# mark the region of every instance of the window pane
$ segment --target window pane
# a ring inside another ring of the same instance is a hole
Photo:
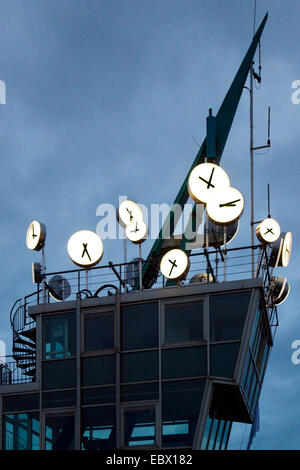
[[[218,344],[210,346],[210,375],[220,377],[227,377],[231,378],[233,377],[238,354],[240,346],[240,343],[229,343],[227,344]]]
[[[130,401],[144,401],[158,399],[159,390],[158,389],[158,382],[153,383],[139,384],[121,386],[121,401],[125,402]]]
[[[136,305],[124,306],[122,309],[122,344],[123,350],[138,349],[156,347],[158,346],[158,303],[145,303]]]
[[[3,416],[3,444],[4,450],[39,450],[40,423],[39,422],[39,413],[20,413],[18,414],[7,414]]]
[[[217,429],[218,429],[219,421],[218,419],[214,419],[209,440],[207,449],[209,450],[213,450],[214,446],[214,443],[216,435]]]
[[[211,341],[234,340],[240,339],[242,334],[244,324],[250,300],[251,291],[245,291],[243,292],[231,293],[220,295],[211,295],[209,300],[210,322],[210,337]]]
[[[124,427],[125,431],[124,436],[124,446],[140,446],[155,445],[155,412],[154,408],[149,410],[128,410],[124,412]]]
[[[45,392],[43,394],[43,408],[50,408],[70,406],[75,406],[76,404],[76,391],[74,390],[69,390],[65,391]]]
[[[114,316],[112,312],[106,314],[86,316],[84,320],[84,347],[85,351],[93,351],[114,348]]]
[[[91,357],[87,357],[82,359],[82,385],[86,386],[93,385],[99,385],[114,384],[116,379],[115,366],[115,355],[101,355],[103,356]]]
[[[227,446],[228,438],[230,433],[231,427],[231,423],[230,421],[226,421],[224,432],[221,445],[221,450],[225,450]]]
[[[3,396],[3,411],[15,411],[32,410],[39,409],[39,393],[29,394],[22,394],[6,396]]]
[[[191,447],[193,442],[196,427],[203,394],[206,381],[203,379],[196,380],[174,381],[166,382],[162,384],[162,443],[164,447]]]
[[[46,450],[70,450],[74,449],[75,429],[75,419],[74,415],[64,415],[60,416],[46,416],[45,425],[45,446]]]
[[[162,378],[174,378],[198,376],[207,375],[207,345],[204,346],[184,348],[168,349],[162,351]]]
[[[206,450],[207,444],[208,444],[208,440],[212,423],[212,417],[211,419],[208,415],[204,431],[204,434],[202,440],[201,446],[201,450]]]
[[[224,420],[220,420],[219,425],[218,431],[216,437],[214,445],[214,449],[216,450],[220,450],[221,442],[222,439],[225,422]]]
[[[184,302],[186,303],[165,305],[165,342],[177,342],[184,341],[199,340],[203,338],[203,302]]]
[[[103,406],[101,407],[92,407],[83,409],[82,418],[82,449],[87,450],[110,450],[115,449],[116,445],[115,415],[115,406]]]
[[[109,403],[114,403],[116,399],[115,394],[115,387],[96,387],[98,388],[84,389],[82,391],[82,400],[84,405],[102,404]]]
[[[76,336],[75,313],[69,314],[46,316],[43,319],[43,355],[45,359],[63,358],[66,357],[75,356],[76,352]]]
[[[152,380],[158,379],[158,351],[149,351],[145,352],[130,353],[122,354],[121,359],[121,380],[123,383],[128,382],[134,382]]]
[[[48,361],[43,363],[43,389],[51,389],[68,388],[72,388],[76,386],[76,359],[70,359],[68,360],[62,360]]]

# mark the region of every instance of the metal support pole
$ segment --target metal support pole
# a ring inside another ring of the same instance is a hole
[[[227,252],[226,248],[227,236],[227,228],[225,225],[224,230],[224,282],[226,282],[226,277],[227,273],[226,266],[226,260]]]
[[[142,283],[142,259],[141,242],[139,245],[139,282],[140,290],[144,289],[143,288]]]
[[[42,303],[45,304],[46,302],[46,288],[45,281],[46,267],[45,262],[46,264],[45,257],[45,243],[42,247],[42,275],[43,279],[42,284]]]
[[[86,278],[86,288],[88,291],[88,269],[85,270]]]
[[[124,279],[125,293],[127,290],[127,263],[127,238],[125,232],[125,228],[124,230],[123,248],[124,250]]]
[[[75,428],[75,449],[80,451],[81,445],[81,313],[80,309],[81,305],[80,295],[77,292],[76,303],[76,400],[75,423],[76,423]]]
[[[253,153],[254,141],[253,132],[254,128],[253,121],[253,73],[254,71],[253,66],[254,62],[252,62],[250,69],[250,90],[249,88],[250,96],[250,187],[251,209],[251,219],[250,223],[251,229],[251,245],[253,248],[254,242],[254,162]],[[252,279],[254,277],[254,250],[252,247],[251,252]]]

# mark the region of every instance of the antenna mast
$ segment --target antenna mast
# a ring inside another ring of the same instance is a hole
[[[256,80],[260,85],[261,81],[261,72],[262,68],[261,63],[261,47],[260,40],[258,45],[259,53],[259,59],[258,74],[254,69],[254,61],[252,61],[250,68],[250,85],[249,89],[250,99],[250,188],[251,210],[251,218],[250,222],[251,234],[251,244],[252,248],[251,253],[252,277],[256,276],[255,275],[255,271],[254,248],[254,225],[257,223],[254,218],[254,151],[261,149],[268,148],[271,146],[270,137],[270,106],[268,109],[268,135],[267,144],[262,146],[254,147],[254,127],[253,106],[254,98],[253,100],[254,80]],[[253,27],[255,33],[256,9],[256,0],[254,0],[254,16]]]

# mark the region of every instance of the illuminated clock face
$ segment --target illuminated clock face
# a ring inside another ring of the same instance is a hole
[[[185,252],[179,249],[172,249],[165,254],[162,259],[160,265],[160,269],[163,275],[167,278],[172,280],[176,280],[180,279],[184,277],[188,271],[189,267],[189,259]]]
[[[137,204],[130,200],[124,200],[119,206],[117,210],[117,219],[121,226],[122,225],[125,229],[131,222],[136,220],[141,221],[143,220],[143,214],[141,209]]]
[[[68,242],[67,249],[69,255],[73,262],[78,266],[87,268],[95,265],[101,260],[103,253],[103,244],[101,238],[94,232],[87,230],[82,230],[73,234],[70,238]]]
[[[35,220],[33,221],[32,221],[28,228],[26,238],[26,244],[28,248],[32,250],[39,251],[43,246],[45,242],[46,236],[46,229],[45,225]]]
[[[229,188],[222,189],[212,194],[207,204],[207,214],[210,219],[216,224],[225,226],[233,223],[239,219],[242,214],[244,207],[244,200],[242,194],[236,189],[231,187],[227,187]]]
[[[281,231],[280,226],[276,220],[271,218],[268,218],[264,220],[256,227],[256,235],[259,241],[263,243],[267,243],[268,244],[273,243],[279,238],[280,234]]]
[[[198,165],[194,168],[190,174],[188,182],[188,190],[191,197],[197,202],[203,203],[207,203],[214,192],[221,189],[226,188],[230,186],[229,178],[227,174],[220,166],[210,163],[203,163]]]
[[[285,233],[283,241],[281,257],[281,262],[280,264],[284,267],[288,266],[290,259],[292,247],[292,236],[291,232],[286,232],[288,233]]]
[[[147,226],[144,221],[140,220],[133,220],[126,228],[126,237],[132,242],[136,244],[139,244],[143,242],[147,239],[148,229],[147,231]]]

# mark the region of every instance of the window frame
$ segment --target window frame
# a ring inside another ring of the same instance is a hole
[[[47,357],[46,346],[46,337],[45,333],[46,323],[48,318],[55,319],[55,317],[71,315],[75,316],[75,323],[74,327],[75,337],[75,345],[74,350],[76,350],[76,338],[77,333],[76,328],[76,311],[72,310],[71,311],[67,311],[48,313],[44,315],[41,315],[42,320],[41,329],[42,336],[41,347],[41,358],[43,362],[55,360],[59,360],[72,359],[76,358],[76,351],[74,354],[66,355],[67,350],[57,352],[56,354],[66,354],[62,357]],[[65,343],[69,339],[70,333],[67,328],[67,334],[65,339]],[[63,321],[66,322],[67,321],[66,317]],[[54,352],[49,354],[55,354]],[[59,321],[59,318],[56,319]]]
[[[185,298],[181,298],[169,299],[161,302],[161,317],[162,321],[161,328],[161,346],[165,348],[171,348],[179,346],[191,346],[196,345],[207,344],[208,340],[208,297],[205,293],[203,296],[199,296],[195,297],[193,296]],[[202,339],[187,340],[167,342],[166,339],[166,306],[175,305],[189,304],[194,302],[202,303],[203,308],[202,319],[202,327],[203,335]]]
[[[93,356],[97,353],[101,352],[106,353],[115,352],[117,347],[117,324],[116,309],[113,307],[103,307],[101,308],[93,309],[89,311],[88,310],[81,313],[81,317],[80,334],[82,339],[81,344],[81,356],[87,356],[91,355]],[[112,348],[99,349],[91,350],[85,350],[85,319],[89,317],[98,317],[112,314],[114,326],[113,329],[114,340],[114,344]]]
[[[132,450],[156,449],[160,448],[161,437],[160,422],[160,412],[159,401],[149,401],[145,402],[127,402],[121,404],[121,449]],[[131,446],[125,445],[125,413],[128,411],[146,411],[149,410],[154,410],[155,414],[155,420],[154,424],[155,434],[155,444],[144,445],[138,446],[140,445]]]
[[[41,422],[42,438],[42,450],[45,450],[50,451],[50,449],[46,449],[46,421],[47,417],[56,417],[73,416],[74,418],[74,451],[76,447],[76,435],[78,431],[77,426],[76,413],[76,409],[73,407],[64,407],[63,409],[61,408],[56,408],[44,410],[42,412]]]
[[[141,301],[131,302],[133,301],[127,302],[122,302],[120,309],[120,317],[119,321],[120,329],[120,349],[122,353],[133,352],[143,351],[150,350],[159,349],[160,341],[160,320],[159,322],[160,316],[160,303],[159,299],[146,299],[148,300]],[[142,347],[136,347],[138,346],[128,348],[124,348],[123,339],[123,334],[124,314],[123,307],[138,307],[146,304],[155,304],[157,308],[157,326],[156,324],[157,330],[157,344],[152,346],[147,345]]]

